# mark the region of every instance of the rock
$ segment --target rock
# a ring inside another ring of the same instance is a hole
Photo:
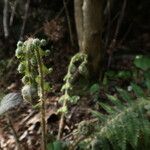
[[[13,92],[8,94],[0,101],[0,115],[19,105],[22,103],[23,103],[23,99],[21,95],[21,93],[17,92]]]

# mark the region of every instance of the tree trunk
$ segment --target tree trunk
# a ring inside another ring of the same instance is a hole
[[[103,24],[102,13],[102,6],[103,0],[74,0],[75,11],[75,15],[76,27],[78,36],[78,40],[80,51],[81,51],[88,54],[89,62],[90,78],[93,79],[97,79],[101,76],[102,70],[101,66],[102,60],[104,53],[102,43],[102,28]]]

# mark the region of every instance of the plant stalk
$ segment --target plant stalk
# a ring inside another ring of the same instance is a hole
[[[46,136],[46,129],[45,114],[45,99],[44,84],[44,78],[42,66],[42,60],[39,50],[38,46],[36,50],[35,49],[36,53],[36,56],[38,65],[39,79],[40,79],[39,84],[39,95],[41,103],[41,118],[42,134],[42,150],[46,150],[46,145],[47,141]]]

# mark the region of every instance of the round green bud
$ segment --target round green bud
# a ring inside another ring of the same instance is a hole
[[[77,69],[77,68],[73,63],[70,67],[70,73],[73,74],[74,74]]]
[[[19,47],[23,46],[23,42],[22,41],[18,41],[17,46],[18,47]]]
[[[15,56],[18,58],[20,58],[23,53],[22,49],[21,48],[17,48],[15,52]]]
[[[40,41],[42,46],[45,46],[46,45],[46,41],[47,40],[43,39]]]
[[[27,84],[29,81],[29,77],[25,75],[22,79],[22,83],[25,84]]]
[[[38,46],[40,46],[41,43],[39,39],[37,38],[33,40],[33,45]]]
[[[37,62],[35,58],[31,58],[31,60],[30,61],[33,66],[36,66]]]
[[[48,69],[50,74],[54,71],[52,70],[54,69],[50,68]]]
[[[49,51],[51,50],[46,50],[45,52],[45,56],[49,56],[51,52]]]
[[[25,70],[25,65],[21,63],[20,65],[19,63],[18,69],[17,69],[19,73],[23,73]]]
[[[37,92],[37,90],[34,86],[30,85],[26,85],[22,88],[21,92],[24,100],[28,102],[33,102],[31,101],[38,97]]]
[[[82,64],[81,64],[78,69],[79,73],[84,76],[87,76],[88,75],[88,71],[86,66]]]

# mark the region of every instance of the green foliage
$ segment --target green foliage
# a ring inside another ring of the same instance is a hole
[[[49,143],[47,145],[47,150],[67,150],[67,149],[65,145],[65,144],[60,141],[53,141],[55,142]]]
[[[79,123],[78,127],[78,131],[79,135],[83,136],[87,136],[91,134],[93,132],[93,128],[94,128],[93,124],[89,123],[91,122],[85,121],[83,121]]]
[[[146,72],[145,72],[144,76],[145,80],[145,84],[149,91],[150,89],[150,70]]]
[[[64,103],[68,103],[68,102],[72,104],[76,104],[80,97],[77,95],[72,95],[71,92],[73,89],[73,85],[74,87],[73,81],[75,77],[75,73],[76,75],[79,71],[79,74],[83,75],[86,78],[88,75],[88,71],[86,66],[87,64],[87,55],[83,53],[78,53],[74,56],[73,56],[71,60],[69,65],[67,74],[64,78],[65,83],[64,84],[62,87],[61,91],[64,92],[64,96],[63,94],[59,101]],[[59,110],[58,110],[59,112],[61,111]],[[66,108],[65,110],[67,110]]]
[[[96,100],[97,101],[99,97],[100,87],[101,86],[97,83],[93,84],[90,88],[90,96],[91,94],[95,101]]]
[[[150,57],[148,56],[138,55],[140,56],[136,56],[134,60],[134,64],[136,68],[133,70],[133,79],[137,81],[139,83],[140,80],[141,84],[144,84],[142,85],[148,88],[149,91],[150,89]]]
[[[141,87],[136,84],[132,83],[131,82],[131,86],[137,97],[144,97],[144,92]]]
[[[150,74],[149,67],[150,65],[148,57],[137,57],[134,61],[135,66],[142,70],[136,69],[137,76],[136,80],[130,84],[130,92],[127,91],[120,88],[116,88],[117,92],[113,95],[107,95],[109,102],[99,102],[100,107],[103,111],[92,111],[92,113],[97,119],[93,127],[93,132],[85,132],[89,134],[84,135],[80,130],[80,128],[77,130],[84,136],[84,140],[81,141],[77,144],[81,150],[84,144],[84,149],[89,150],[126,150],[130,149],[139,150],[149,150],[150,144],[149,140],[150,138],[150,119],[149,121],[150,115],[150,97],[149,93],[150,85]],[[135,79],[133,75],[135,70],[130,71],[132,72],[122,71],[115,72],[111,71],[106,72],[104,79],[104,85],[108,85],[109,79],[125,79],[129,78],[131,79]],[[93,85],[90,90],[94,93],[98,90],[97,85]],[[89,145],[91,142],[91,148]],[[88,128],[84,127],[88,130]],[[81,136],[80,134],[77,136]]]
[[[90,87],[90,93],[92,94],[96,94],[100,91],[100,87],[99,84],[96,83],[94,84]]]
[[[105,114],[97,111],[92,111],[92,114],[97,117],[100,122],[100,123],[95,124],[95,133],[92,134],[93,138],[95,138],[92,142],[92,149],[95,150],[102,149],[107,150],[111,149],[118,150],[135,149],[135,150],[139,149],[148,150],[150,145],[149,139],[150,137],[150,122],[149,122],[147,113],[150,111],[150,100],[149,96],[145,96],[143,91],[137,85],[132,83],[132,87],[134,92],[136,92],[136,97],[132,97],[129,93],[122,89],[118,89],[118,96],[116,96],[108,95],[108,99],[113,105],[109,106],[111,105],[104,103],[100,103],[100,105],[106,112]]]
[[[112,81],[122,81],[125,80],[123,81],[130,80],[134,77],[133,76],[132,70],[119,70],[117,71],[109,70],[105,72],[103,80],[103,86],[104,84],[105,88],[108,88]]]
[[[115,79],[119,79],[117,78],[123,79],[127,79],[132,77],[132,73],[131,72],[127,70],[123,70],[115,71],[110,70],[106,72],[105,75],[106,77],[112,79],[112,78]]]
[[[67,74],[64,79],[65,82],[63,86],[62,87],[61,91],[64,93],[61,97],[59,101],[59,102],[63,103],[63,105],[58,111],[60,114],[61,112],[61,117],[59,126],[58,139],[60,139],[62,132],[63,128],[63,124],[65,116],[68,111],[68,105],[69,103],[74,104],[76,104],[80,97],[78,95],[74,95],[70,92],[73,90],[74,82],[76,75],[81,75],[86,78],[88,75],[88,70],[86,66],[87,64],[87,55],[83,53],[78,53],[74,56],[73,56],[71,60],[69,65]]]
[[[134,65],[139,68],[145,71],[149,69],[150,69],[150,57],[141,55],[137,56],[136,56],[134,60]]]

